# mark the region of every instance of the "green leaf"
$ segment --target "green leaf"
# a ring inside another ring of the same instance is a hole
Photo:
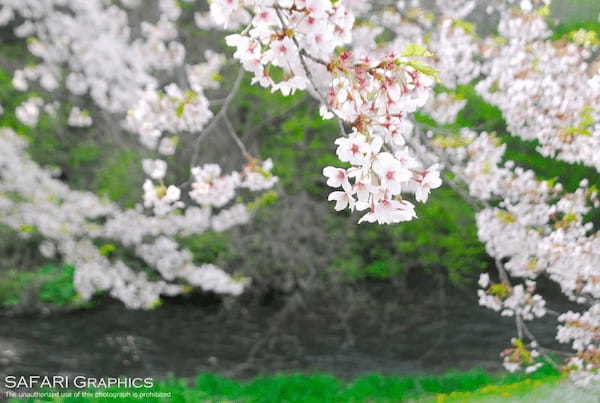
[[[414,60],[412,61],[402,62],[406,65],[409,66],[422,73],[438,79],[439,71],[433,67],[423,62],[422,62]]]
[[[405,57],[431,57],[434,55],[423,46],[415,43],[408,43],[404,48],[400,56]]]
[[[183,116],[185,109],[185,102],[182,102],[177,106],[176,111],[176,115],[179,119],[180,118]]]

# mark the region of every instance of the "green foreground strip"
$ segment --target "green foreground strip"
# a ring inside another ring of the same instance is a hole
[[[406,401],[423,402],[536,401],[554,401],[552,395],[562,400],[566,397],[557,397],[556,390],[571,388],[567,385],[559,382],[562,378],[558,372],[549,367],[543,367],[536,373],[528,376],[520,375],[494,376],[482,370],[477,369],[462,373],[456,372],[440,376],[427,376],[397,377],[374,375],[363,376],[347,384],[330,375],[278,375],[258,378],[248,381],[237,381],[210,374],[202,374],[192,381],[174,378],[158,381],[152,388],[144,389],[110,388],[98,390],[87,390],[85,397],[65,397],[65,391],[41,391],[51,393],[63,393],[62,397],[37,397],[24,400],[12,400],[12,402],[104,402],[108,401],[143,402],[326,402],[391,402]]]

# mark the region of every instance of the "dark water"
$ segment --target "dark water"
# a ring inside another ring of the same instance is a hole
[[[396,289],[377,286],[375,290],[355,291],[343,297],[321,294],[301,298],[288,297],[260,305],[239,301],[226,305],[194,301],[174,301],[154,311],[129,311],[117,302],[103,303],[91,310],[41,316],[0,317],[0,376],[11,375],[164,376],[172,374],[182,377],[190,377],[208,371],[241,378],[280,372],[327,372],[347,379],[373,372],[390,374],[439,373],[452,368],[465,369],[478,366],[490,370],[500,370],[499,352],[509,345],[514,329],[513,321],[478,306],[473,291],[455,292],[451,295],[413,293],[411,298],[401,297]],[[541,341],[551,343],[554,336],[554,323],[550,318],[531,326]]]

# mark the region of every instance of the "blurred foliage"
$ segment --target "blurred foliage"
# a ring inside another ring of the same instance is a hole
[[[58,266],[52,265],[47,265],[35,271],[29,271],[7,270],[0,272],[0,306],[8,307],[18,305],[25,302],[25,299],[32,297],[37,300],[33,303],[38,303],[46,304],[57,307],[87,307],[91,306],[91,302],[85,302],[81,300],[74,287],[74,267],[67,265]],[[32,303],[30,300],[28,304]]]
[[[105,159],[98,169],[96,176],[95,185],[98,193],[118,202],[125,207],[131,208],[137,203],[141,201],[141,185],[143,174],[141,171],[141,158],[138,152],[126,150],[128,151],[118,151],[113,155]]]
[[[600,34],[600,21],[579,21],[581,22],[576,22],[564,24],[560,24],[553,28],[553,34],[551,39],[556,40],[564,39],[569,40],[572,33],[580,30],[584,30]]]
[[[336,262],[335,267],[344,268],[357,277],[387,278],[393,275],[406,273],[413,268],[424,270],[430,273],[434,270],[446,269],[449,280],[455,285],[461,285],[471,273],[485,270],[490,262],[483,246],[478,240],[473,211],[456,192],[445,186],[436,190],[426,205],[419,205],[419,219],[399,225],[382,227],[374,224],[361,224],[358,230],[348,234],[353,247],[349,258],[341,258]]]
[[[112,143],[106,138],[107,134],[96,128],[84,129],[68,127],[66,123],[70,109],[70,105],[61,105],[55,118],[45,113],[41,113],[38,125],[34,128],[23,125],[15,116],[15,108],[36,93],[31,91],[21,92],[14,89],[11,82],[12,78],[5,72],[0,69],[0,103],[4,110],[4,114],[0,115],[0,127],[10,127],[29,140],[28,150],[33,159],[41,165],[60,168],[63,179],[75,188],[89,190],[105,196],[125,207],[131,207],[140,200],[143,177],[139,147],[133,145],[125,147]]]
[[[183,247],[187,248],[192,253],[195,264],[215,263],[221,259],[226,258],[231,252],[230,246],[226,233],[210,231],[201,234],[197,234],[178,239],[178,243]]]
[[[29,291],[32,283],[36,278],[36,273],[30,272],[23,272],[15,270],[4,270],[0,272],[0,306],[12,306],[17,305],[21,302],[22,296]]]
[[[0,224],[0,271],[14,269],[18,267],[27,267],[36,264],[39,256],[38,247],[40,239],[33,234],[26,238],[19,236],[18,232],[5,224]]]
[[[163,394],[170,394],[169,400],[179,402],[196,402],[200,401],[221,402],[252,402],[256,403],[295,402],[386,402],[414,401],[433,402],[456,401],[465,402],[492,395],[504,398],[510,397],[513,402],[528,402],[527,398],[542,385],[553,387],[560,379],[560,373],[548,366],[544,366],[532,375],[507,375],[500,378],[480,369],[476,369],[466,372],[450,372],[444,375],[434,376],[409,376],[405,377],[374,375],[366,375],[346,383],[332,376],[319,374],[315,375],[287,374],[259,377],[249,381],[239,381],[212,374],[203,374],[197,377],[192,384],[183,379],[171,378],[155,382],[153,387],[145,389],[132,389],[112,387],[101,389],[105,393],[124,393],[118,401],[131,402],[139,402],[141,398],[134,393]],[[100,397],[44,398],[34,401],[68,402],[99,402],[108,399]],[[150,396],[142,398],[147,402],[163,402],[164,398]],[[34,402],[33,398],[13,401]],[[456,400],[458,395],[463,400]],[[87,390],[93,393],[94,389]]]
[[[65,306],[78,303],[79,298],[74,286],[74,274],[75,270],[73,266],[66,265],[61,267],[55,266],[46,266],[41,269],[39,273],[46,280],[42,282],[39,291],[39,297],[41,301],[59,306]]]
[[[256,212],[262,209],[267,208],[277,203],[279,196],[277,192],[273,190],[267,191],[259,195],[255,199],[251,201],[246,204],[247,209],[250,211]]]

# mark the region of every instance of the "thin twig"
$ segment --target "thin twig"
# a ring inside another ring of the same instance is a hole
[[[249,158],[250,158],[250,154],[248,152],[246,147],[237,134],[234,129],[233,126],[227,116],[225,115],[223,119],[227,128],[228,133],[229,133],[234,140],[244,156],[244,157]]]
[[[306,76],[306,77],[313,88],[319,99],[322,104],[338,119],[340,128],[345,137],[345,131],[343,128],[343,119],[332,109],[327,105],[326,99],[324,95],[320,92],[318,87],[315,82],[313,75],[306,62],[305,57],[309,57],[312,60],[319,60],[318,63],[322,63],[327,65],[327,63],[313,56],[308,56],[308,52],[303,48],[300,45],[296,38],[292,36],[292,40],[297,48],[299,53],[300,62]],[[287,29],[287,25],[286,25],[282,15],[279,7],[274,7],[283,29]]]
[[[199,155],[199,146],[201,141],[215,128],[217,124],[226,114],[231,103],[239,91],[240,86],[245,73],[242,67],[240,67],[237,77],[230,92],[225,99],[219,111],[215,116],[210,123],[198,136],[195,140],[193,147],[193,152],[190,165],[190,169],[196,165]]]

